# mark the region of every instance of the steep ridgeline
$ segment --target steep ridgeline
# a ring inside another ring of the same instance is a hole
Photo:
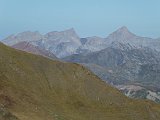
[[[37,46],[35,46],[28,42],[24,41],[22,42],[20,42],[10,47],[12,47],[16,49],[24,51],[35,54],[44,56],[45,57],[50,58],[55,60],[59,60],[58,59],[54,54],[49,51],[48,51],[45,49],[41,48]]]
[[[48,59],[44,57],[30,54],[17,50],[8,47],[0,43],[0,103],[9,115],[5,120],[17,120],[15,119],[24,120],[89,120],[153,120],[160,120],[160,105],[147,101],[133,100],[126,97],[120,93],[120,92],[108,85],[81,65],[69,63],[65,63]],[[0,114],[5,112],[0,109]],[[10,118],[15,117],[12,119]]]
[[[125,86],[125,90],[123,90],[124,93],[129,96],[136,98],[147,98],[153,100],[157,102],[160,102],[160,93],[159,95],[160,89],[160,53],[156,51],[146,47],[138,48],[134,47],[129,44],[124,44],[117,42],[113,42],[109,47],[103,50],[97,52],[85,54],[74,55],[64,58],[65,61],[80,63],[85,65],[86,66],[102,79],[122,90],[126,84],[127,85],[134,85],[143,87],[146,91],[145,90],[145,94],[139,95],[141,94],[135,95],[137,91],[135,92],[129,90],[127,91],[131,93],[126,94],[127,88],[130,88]],[[150,94],[150,91],[157,95]],[[121,89],[120,86],[123,86]]]

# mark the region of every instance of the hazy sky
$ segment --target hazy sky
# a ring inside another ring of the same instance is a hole
[[[39,31],[42,33],[46,33],[46,32],[58,30],[58,31],[67,29],[73,27],[81,37],[92,36],[97,35],[102,37],[106,37],[110,33],[122,26],[126,26],[133,32],[139,35],[144,36],[152,37],[157,38],[155,37],[160,37],[160,0],[0,0],[0,39],[1,39],[13,33],[17,33],[28,30],[33,31]]]

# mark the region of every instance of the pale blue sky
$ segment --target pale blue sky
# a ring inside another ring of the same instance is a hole
[[[133,32],[139,35],[143,36],[152,37],[157,38],[155,37],[160,37],[160,0],[0,0],[0,39],[1,39],[13,33],[17,33],[28,30],[35,31],[39,30],[42,34],[51,31],[59,30],[64,30],[72,27],[76,30],[80,37],[92,36],[97,35],[97,36],[106,37],[110,33],[122,26],[126,26]]]

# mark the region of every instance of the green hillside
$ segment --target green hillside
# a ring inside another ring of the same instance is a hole
[[[138,101],[132,100],[126,97],[119,92],[115,89],[111,87],[94,75],[88,70],[82,66],[77,64],[58,62],[60,61],[53,61],[49,59],[39,56],[12,49],[0,43],[0,105],[4,107],[12,116],[4,119],[7,120],[13,120],[17,119],[22,120],[160,120],[160,105],[153,103],[149,101]],[[0,111],[0,114],[3,114],[3,111]]]

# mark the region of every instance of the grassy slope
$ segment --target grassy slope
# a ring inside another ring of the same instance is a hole
[[[89,71],[83,67],[77,64],[65,63],[60,62],[51,60],[43,57],[34,55],[16,50],[13,49],[0,44],[0,104],[9,110],[12,114],[16,116],[21,120],[160,120],[160,106],[151,102],[147,101],[137,101],[129,99],[123,95],[115,89],[107,85],[96,76]]]

